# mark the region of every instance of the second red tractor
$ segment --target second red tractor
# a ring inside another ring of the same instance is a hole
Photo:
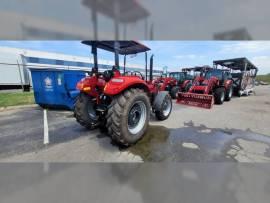
[[[201,75],[196,77],[193,82],[191,87],[187,93],[178,93],[177,102],[182,104],[200,107],[205,108],[211,108],[214,103],[221,104],[225,101],[230,101],[233,93],[233,83],[232,78],[230,72],[218,69],[213,69],[211,68]]]

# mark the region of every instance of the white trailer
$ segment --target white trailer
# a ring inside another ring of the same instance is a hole
[[[22,88],[25,90],[29,90],[32,85],[31,72],[30,74],[29,68],[41,68],[48,69],[52,68],[54,69],[77,70],[90,71],[93,66],[93,59],[89,57],[84,57],[48,52],[22,49],[6,47],[0,47],[0,89],[13,89]],[[100,60],[100,64],[99,70],[103,72],[104,71],[112,68],[115,62],[108,60]],[[139,71],[144,73],[144,69],[141,65],[128,63],[127,65],[127,71]],[[153,70],[153,75],[156,76],[160,75],[163,72],[159,69]],[[121,61],[120,66],[123,66],[123,61]]]

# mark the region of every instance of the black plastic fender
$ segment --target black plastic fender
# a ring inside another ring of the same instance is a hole
[[[168,95],[169,95],[168,91],[159,91],[161,92],[157,92],[159,93],[155,96],[153,104],[153,107],[152,107],[155,112],[155,110],[159,111],[162,110],[162,105],[164,100],[167,94]]]

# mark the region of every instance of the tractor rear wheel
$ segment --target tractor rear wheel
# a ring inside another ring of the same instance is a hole
[[[223,104],[223,103],[225,99],[225,88],[223,87],[218,87],[220,88],[216,88],[214,92],[214,99],[216,104]]]
[[[143,90],[139,89],[129,89],[121,94],[114,97],[112,102],[108,109],[106,117],[107,123],[106,121],[106,126],[109,134],[115,142],[116,141],[119,145],[129,146],[135,143],[142,138],[148,126],[149,121],[150,117],[150,103],[149,98]]]
[[[177,94],[179,90],[179,87],[177,86],[175,86],[171,89],[170,94],[170,95],[172,99],[176,99],[177,98]]]
[[[230,101],[232,97],[233,93],[233,87],[231,84],[226,90],[225,97],[225,101]]]
[[[90,96],[84,93],[80,93],[77,98],[75,105],[74,111],[74,115],[78,123],[79,123],[83,126],[89,129],[92,129],[98,126],[99,122],[99,116],[97,116],[95,108],[95,103],[92,101]]]

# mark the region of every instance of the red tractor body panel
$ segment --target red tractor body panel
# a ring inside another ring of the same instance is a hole
[[[101,89],[103,89],[104,88],[106,84],[105,80],[96,76],[87,76],[77,83],[76,87],[77,89],[90,95],[95,97],[98,96],[97,87]]]
[[[137,76],[120,76],[118,77],[113,77],[106,85],[104,89],[104,94],[107,95],[112,96],[120,94],[123,91],[127,89],[132,86],[142,86],[148,91],[150,91],[147,83],[139,77]]]
[[[161,91],[170,91],[171,88],[175,86],[177,86],[177,80],[175,78],[169,77],[160,77],[158,78],[154,80],[153,79],[153,83],[157,85],[160,92]]]

